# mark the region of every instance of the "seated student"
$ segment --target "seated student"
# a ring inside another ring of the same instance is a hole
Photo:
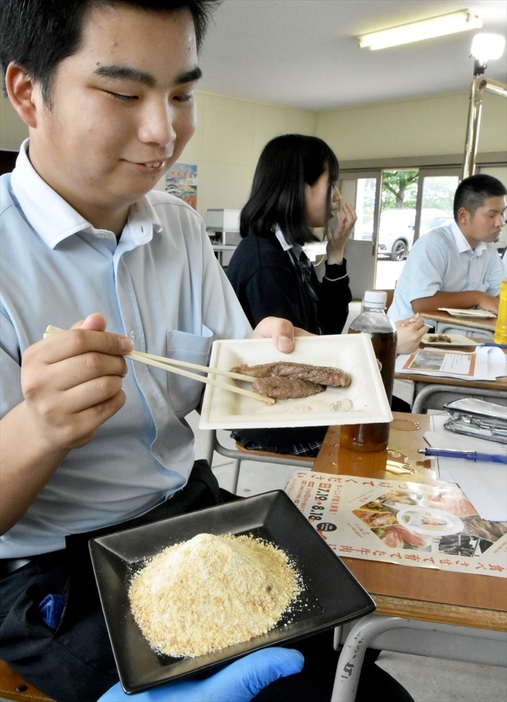
[[[290,319],[294,325],[314,334],[337,334],[341,332],[346,321],[351,297],[344,253],[345,245],[357,218],[351,203],[343,203],[341,215],[338,211],[341,196],[336,186],[339,173],[338,162],[334,153],[324,141],[316,137],[297,134],[287,134],[271,140],[263,149],[255,171],[250,198],[241,211],[240,220],[241,241],[233,255],[227,269],[227,275],[250,322],[272,315]],[[323,227],[327,239],[325,273],[321,283],[302,249],[306,243],[319,240],[312,230],[317,227]]]
[[[203,384],[126,363],[123,356],[135,347],[149,352],[207,362],[213,338],[251,337],[252,330],[214,256],[201,218],[182,201],[157,191],[146,195],[181,152],[194,131],[195,111],[192,92],[199,75],[196,50],[212,3],[203,0],[184,2],[97,2],[73,0],[56,7],[42,0],[13,0],[2,4],[0,48],[9,100],[30,129],[13,173],[1,177],[2,226],[1,309],[0,640],[1,656],[25,678],[57,700],[92,702],[119,680],[88,556],[87,540],[96,530],[111,530],[216,504],[226,499],[206,462],[194,462],[192,432],[183,417],[199,405]],[[280,350],[292,348],[293,327],[287,320],[266,319],[253,334],[274,337]],[[73,329],[43,340],[44,328],[49,324]],[[62,606],[47,619],[44,604],[48,595]]]
[[[336,186],[339,175],[339,165],[335,154],[321,138],[297,134],[287,134],[273,139],[264,147],[255,171],[250,198],[241,211],[240,228],[242,239],[232,257],[227,270],[227,275],[251,324],[256,324],[268,315],[281,316],[291,320],[294,325],[314,334],[341,334],[347,318],[351,296],[344,254],[345,245],[357,218],[351,203],[342,204],[342,215],[338,210],[341,196]],[[303,427],[295,429],[256,429],[236,431],[232,435],[247,448],[301,455],[316,456],[328,427]],[[321,226],[327,238],[327,257],[324,276],[321,283],[301,247],[317,238],[312,230]],[[398,325],[398,350],[405,353],[414,350],[427,329],[422,319],[410,313],[409,318]]]
[[[247,338],[253,333],[232,289],[214,257],[201,217],[185,203],[163,192],[149,192],[178,157],[195,130],[195,107],[192,92],[200,73],[196,56],[214,0],[70,0],[57,4],[41,0],[4,0],[0,17],[0,55],[9,100],[30,130],[13,171],[0,179],[2,251],[0,262],[1,367],[0,396],[0,643],[1,655],[20,675],[59,702],[94,702],[119,681],[88,553],[88,541],[93,536],[211,506],[232,498],[221,491],[206,461],[194,461],[193,435],[184,417],[199,405],[203,384],[125,361],[134,344],[138,350],[207,363],[213,338]],[[265,659],[247,658],[238,676],[254,692],[280,676],[297,673],[272,684],[281,686],[292,677],[308,700],[315,688],[315,667],[299,673],[302,656],[290,652],[288,666],[272,652]],[[279,351],[292,351],[294,328],[286,319],[267,318],[258,326],[253,335],[272,337]],[[238,667],[202,687],[222,702]],[[196,689],[191,682],[178,691],[180,702],[194,702]],[[321,656],[320,635],[308,639],[309,658]],[[68,330],[42,339],[48,323]],[[332,665],[318,674],[334,677]]]
[[[466,178],[459,184],[454,197],[454,220],[451,224],[434,229],[416,241],[408,257],[396,286],[392,304],[387,312],[394,321],[405,318],[415,312],[434,310],[442,307],[453,308],[469,308],[476,307],[494,312],[498,310],[498,298],[502,273],[502,263],[493,242],[497,240],[504,225],[507,202],[505,185],[490,175],[477,174]]]

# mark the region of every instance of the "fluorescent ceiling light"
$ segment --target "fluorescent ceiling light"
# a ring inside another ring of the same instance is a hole
[[[503,53],[505,45],[505,40],[503,36],[497,34],[481,33],[477,33],[472,42],[471,53],[480,63],[485,64],[490,60],[495,60],[501,57]]]
[[[482,27],[482,21],[478,15],[465,10],[456,12],[375,32],[359,37],[359,47],[375,50],[404,44],[474,29]]]

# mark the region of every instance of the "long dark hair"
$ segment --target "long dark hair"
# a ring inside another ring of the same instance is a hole
[[[287,134],[273,139],[264,147],[256,167],[250,197],[240,214],[240,232],[242,237],[251,234],[259,236],[269,236],[276,226],[280,227],[288,243],[301,245],[318,239],[305,221],[305,184],[313,185],[326,169],[329,174],[327,205],[329,216],[331,211],[331,192],[338,179],[339,173],[339,165],[335,154],[323,140],[317,137],[297,134]]]

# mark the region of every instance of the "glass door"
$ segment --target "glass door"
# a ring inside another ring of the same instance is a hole
[[[417,207],[417,214],[415,222],[414,241],[432,229],[453,222],[453,207],[454,195],[459,182],[460,173],[458,168],[439,169],[421,168],[419,172]]]
[[[413,241],[416,216],[416,205],[419,169],[389,169],[382,172],[381,208],[378,230],[378,239],[376,273],[376,288],[381,289],[394,289]]]
[[[432,229],[452,221],[454,194],[459,181],[460,168],[448,168],[422,167],[414,169],[385,170],[382,174],[382,202],[379,225],[377,262],[375,279],[377,289],[394,289],[403,269],[406,260],[415,241]]]
[[[370,172],[347,172],[338,184],[342,197],[342,202],[349,201],[354,205],[358,218],[345,249],[345,254],[353,299],[362,300],[365,290],[375,288],[375,279],[377,240],[377,228],[375,224],[378,220],[378,213],[380,209],[380,186],[381,174],[379,170]]]
[[[394,290],[413,243],[431,229],[451,221],[453,217],[452,207],[455,191],[459,181],[460,167],[452,168],[421,167],[408,169],[392,169],[350,172],[344,172],[339,187],[343,200],[354,203],[358,218],[345,250],[353,298],[359,301],[367,289]]]

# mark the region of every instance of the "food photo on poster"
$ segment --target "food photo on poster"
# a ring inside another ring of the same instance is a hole
[[[506,559],[507,549],[507,522],[494,522],[481,517],[458,485],[439,481],[429,484],[361,478],[355,476],[333,475],[299,471],[291,476],[284,490],[338,556],[384,561],[405,565],[507,577]]]

